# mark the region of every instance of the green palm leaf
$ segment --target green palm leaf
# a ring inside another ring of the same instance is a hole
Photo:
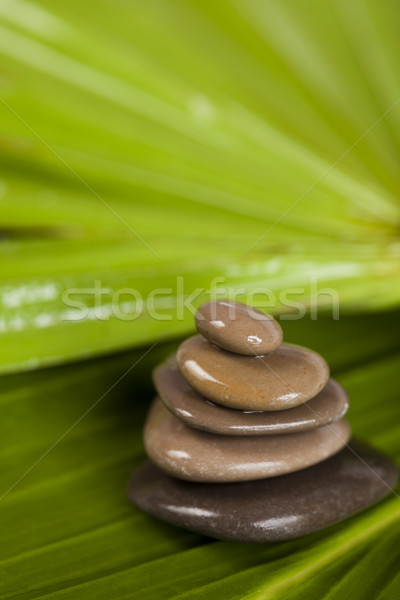
[[[315,1],[307,1],[307,16],[290,2],[205,3],[161,2],[113,5],[103,0],[94,9],[72,2],[56,11],[51,3],[20,0],[0,3],[0,52],[2,56],[0,153],[6,169],[2,178],[0,205],[1,224],[13,237],[1,244],[3,268],[0,274],[4,316],[0,324],[0,334],[11,351],[0,358],[2,371],[63,361],[151,341],[164,334],[163,324],[152,329],[147,323],[124,329],[112,318],[107,325],[108,343],[100,343],[104,329],[99,323],[64,323],[61,296],[64,289],[90,286],[96,279],[112,289],[123,281],[144,296],[159,282],[172,289],[178,275],[184,275],[187,295],[219,274],[228,277],[227,285],[262,287],[278,292],[290,285],[304,285],[312,273],[338,290],[343,310],[386,308],[398,304],[399,264],[398,225],[400,218],[398,198],[399,176],[395,157],[399,149],[400,87],[396,77],[398,40],[393,29],[398,10],[390,4],[378,11],[374,2],[356,2],[351,10],[338,0],[323,8]],[[3,298],[20,297],[23,285],[29,289],[15,315]],[[371,41],[375,64],[365,57],[363,39]],[[167,333],[173,337],[188,328],[173,322]],[[54,289],[47,300],[41,295],[42,286]],[[170,291],[169,305],[176,303],[176,291]],[[305,289],[304,301],[307,305],[311,291]],[[272,311],[283,309],[277,300]],[[80,339],[79,349],[70,341]]]
[[[131,507],[123,490],[130,472],[144,457],[141,430],[152,391],[150,369],[174,348],[172,341],[193,331],[193,317],[182,303],[199,287],[194,307],[221,284],[245,298],[256,289],[255,304],[265,291],[273,295],[268,310],[281,316],[287,339],[322,351],[351,396],[350,420],[355,434],[400,460],[398,392],[400,301],[399,185],[400,109],[398,10],[396,3],[365,0],[294,3],[290,0],[113,2],[106,0],[60,3],[43,0],[0,0],[0,399],[1,411],[0,569],[1,596],[8,599],[63,598],[341,598],[392,600],[400,594],[397,540],[400,524],[399,498],[393,495],[376,507],[326,531],[289,543],[255,546],[212,541],[153,520]],[[319,288],[332,288],[340,300],[340,320],[333,319],[330,297],[319,297],[318,319],[285,320],[294,311],[285,300],[286,291],[300,289],[300,301],[314,316],[315,281]],[[135,321],[120,320],[127,299],[117,293],[124,288],[134,288],[143,300],[143,310]],[[98,283],[106,290],[102,305],[107,318],[99,320],[93,297],[84,292]],[[65,294],[73,289],[87,316],[81,320],[72,319]],[[165,290],[152,307],[166,319],[152,319],[150,296],[156,288]]]
[[[153,598],[218,597],[241,598],[339,598],[354,592],[355,598],[366,598],[374,590],[381,593],[387,585],[395,597],[399,590],[397,576],[398,554],[396,541],[400,525],[400,505],[397,497],[391,496],[378,506],[327,530],[293,542],[257,545],[216,542],[159,522],[135,509],[128,502],[124,489],[131,470],[144,456],[140,430],[152,392],[149,388],[149,369],[172,348],[166,347],[153,350],[107,393],[121,375],[139,359],[143,351],[88,363],[2,378],[1,406],[3,415],[1,429],[3,468],[2,488],[1,569],[4,586],[3,598]],[[333,328],[329,319],[315,323],[291,322],[285,336],[302,343],[307,336],[310,345],[324,353],[351,395],[350,419],[355,434],[400,460],[398,388],[395,382],[400,363],[400,346],[396,335],[390,342],[390,331],[400,325],[400,313],[394,312],[385,315],[342,318]],[[367,331],[371,344],[367,345],[361,333]],[[75,422],[101,398],[82,420]],[[36,461],[34,468],[22,477]]]

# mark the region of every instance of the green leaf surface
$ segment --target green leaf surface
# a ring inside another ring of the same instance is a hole
[[[274,313],[286,310],[278,296],[289,287],[304,287],[302,303],[309,306],[311,277],[337,291],[344,312],[387,309],[399,305],[399,174],[397,157],[400,146],[400,85],[397,77],[400,49],[395,23],[399,14],[396,4],[357,0],[349,8],[343,0],[335,0],[322,7],[317,0],[307,0],[305,11],[292,1],[204,2],[185,1],[119,2],[117,10],[110,0],[56,4],[46,0],[0,1],[0,55],[2,62],[0,85],[0,159],[3,165],[0,184],[0,226],[6,237],[0,240],[0,343],[0,371],[7,372],[68,361],[178,336],[190,329],[191,313],[177,320],[175,305],[201,285],[207,290],[216,276],[226,277],[227,287],[271,290],[276,296],[268,308]],[[126,286],[135,288],[146,299],[150,290],[166,286],[171,292],[157,302],[173,320],[169,323],[150,323],[146,315],[127,325],[114,318],[94,322],[90,298],[80,298],[91,314],[84,322],[68,322],[62,293],[72,288],[91,288],[96,280],[114,291]],[[179,276],[185,279],[185,292],[176,289]]]
[[[147,408],[153,392],[150,385],[150,369],[175,347],[158,345],[144,356],[144,350],[105,359],[18,375],[3,376],[0,400],[2,411],[1,435],[2,477],[0,567],[4,598],[196,598],[368,598],[370,593],[399,593],[397,570],[399,556],[397,540],[400,530],[400,501],[392,494],[379,505],[322,532],[289,542],[257,545],[213,541],[157,521],[131,506],[124,489],[131,470],[144,458],[141,431]],[[351,400],[349,418],[356,436],[389,453],[400,463],[400,435],[397,375],[400,365],[400,345],[397,334],[390,337],[390,330],[398,332],[400,312],[344,317],[338,322],[327,319],[282,322],[288,341],[307,344],[323,353],[349,392]],[[115,384],[133,364],[131,371]]]
[[[176,348],[177,340],[194,330],[191,309],[222,287],[255,304],[269,298],[263,308],[279,316],[287,340],[322,352],[352,398],[349,418],[355,434],[400,461],[399,369],[400,365],[400,168],[400,66],[399,7],[395,1],[347,0],[251,0],[97,1],[0,0],[0,463],[0,597],[9,600],[61,599],[197,599],[392,600],[400,597],[399,559],[400,488],[377,506],[326,530],[289,543],[252,545],[218,542],[156,521],[131,506],[124,491],[129,475],[145,456],[140,432],[152,394],[151,368]],[[120,292],[134,289],[144,302],[138,318],[126,320],[141,304]],[[85,315],[81,320],[65,298],[71,291]],[[100,313],[90,289],[98,284],[104,292]],[[332,318],[332,302],[326,288],[339,298],[339,320]],[[295,321],[297,300],[309,313]]]
[[[336,305],[338,309],[337,319],[343,313],[390,308],[397,305],[400,262],[399,249],[345,245],[333,254],[330,246],[295,243],[282,250],[276,246],[257,260],[233,261],[225,251],[207,257],[191,256],[187,253],[186,259],[149,262],[127,242],[69,242],[59,240],[38,242],[24,241],[8,243],[3,249],[5,278],[0,280],[0,372],[23,370],[123,349],[181,335],[193,330],[194,308],[214,294],[237,293],[237,299],[260,304],[271,313],[287,313],[287,318],[298,317],[297,303],[306,308],[314,305],[315,315],[332,312]],[[104,256],[103,264],[98,263],[100,256]],[[95,294],[96,286],[101,296]],[[36,276],[29,274],[34,269]]]

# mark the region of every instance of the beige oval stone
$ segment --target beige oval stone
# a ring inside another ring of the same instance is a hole
[[[214,403],[201,396],[182,376],[176,364],[175,357],[158,366],[154,371],[153,376],[154,384],[161,399],[167,408],[177,417],[189,426],[213,433],[238,436],[251,435],[268,435],[283,434],[314,429],[340,419],[348,411],[348,396],[342,386],[334,380],[330,379],[320,393],[306,403],[288,410],[274,411],[242,411],[222,406]]]
[[[197,311],[195,317],[196,325],[200,334],[213,343],[224,349],[237,354],[254,356],[268,353],[274,350],[282,343],[283,335],[281,327],[271,316],[249,306],[238,302],[223,300],[215,300],[203,304]]]
[[[202,482],[224,482],[245,481],[271,477],[300,470],[320,462],[339,451],[346,444],[350,437],[350,427],[345,419],[311,431],[285,435],[237,437],[211,434],[188,427],[167,410],[158,397],[151,407],[144,431],[144,439],[146,450],[151,460],[167,473],[181,479]]]
[[[178,349],[177,358],[178,367],[186,380],[203,396],[221,405],[242,410],[283,410],[303,404],[318,394],[329,380],[329,368],[325,360],[315,352],[299,346],[283,344],[274,351],[264,356],[246,357],[227,352],[212,345],[201,334],[185,340]]]

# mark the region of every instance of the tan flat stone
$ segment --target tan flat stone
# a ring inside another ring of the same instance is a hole
[[[208,482],[223,482],[244,481],[275,476],[300,470],[322,461],[340,450],[350,438],[350,427],[345,419],[310,431],[284,435],[237,437],[211,434],[188,427],[168,411],[158,397],[151,407],[144,431],[144,439],[146,450],[151,460],[167,473],[181,479]]]
[[[208,399],[225,406],[242,410],[283,410],[303,404],[318,394],[329,380],[329,368],[325,360],[315,352],[299,346],[283,344],[274,351],[264,356],[248,357],[227,352],[210,344],[202,335],[196,335],[184,341],[178,349],[177,358],[178,366],[184,378],[202,395]]]
[[[156,368],[153,374],[154,384],[161,399],[167,408],[178,418],[189,426],[212,433],[240,436],[249,435],[264,435],[283,434],[309,430],[336,421],[344,416],[348,408],[348,397],[342,386],[331,378],[320,393],[306,403],[287,410],[263,412],[259,411],[241,411],[216,404],[204,398],[183,378],[176,364],[176,360],[173,358]]]

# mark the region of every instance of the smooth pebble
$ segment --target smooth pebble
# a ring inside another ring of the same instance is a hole
[[[149,461],[142,464],[134,474],[129,484],[128,493],[132,502],[146,512],[177,526],[220,539],[247,542],[275,542],[299,537],[324,528],[363,510],[388,495],[398,480],[398,470],[394,463],[378,452],[362,444],[352,442],[350,446],[326,461],[302,471],[274,478],[241,483],[213,484],[198,484],[173,478],[164,473]]]
[[[283,336],[281,327],[271,316],[249,306],[238,302],[223,300],[214,300],[204,304],[196,311],[195,320],[198,331],[208,340],[226,350],[243,355],[264,355],[276,349],[282,342]]]
[[[187,426],[168,411],[158,397],[151,406],[144,430],[144,441],[147,453],[154,463],[171,475],[188,480],[202,482],[224,482],[243,481],[276,476],[306,468],[327,458],[341,449],[350,439],[350,427],[346,419],[309,431],[283,435],[236,437],[207,433]]]
[[[153,373],[154,384],[160,397],[167,408],[177,417],[189,426],[212,433],[236,436],[282,434],[309,430],[339,420],[348,411],[348,397],[346,392],[340,384],[330,379],[320,393],[306,403],[297,407],[286,410],[265,412],[257,411],[242,411],[233,409],[216,404],[200,395],[183,377],[177,367],[175,359],[173,358],[157,367]]]
[[[262,357],[249,357],[239,356],[213,346],[201,334],[185,340],[178,349],[177,358],[178,366],[184,378],[202,395],[218,404],[242,410],[283,410],[303,404],[318,394],[329,380],[329,367],[322,357],[309,349],[293,345],[283,344],[274,351]]]

